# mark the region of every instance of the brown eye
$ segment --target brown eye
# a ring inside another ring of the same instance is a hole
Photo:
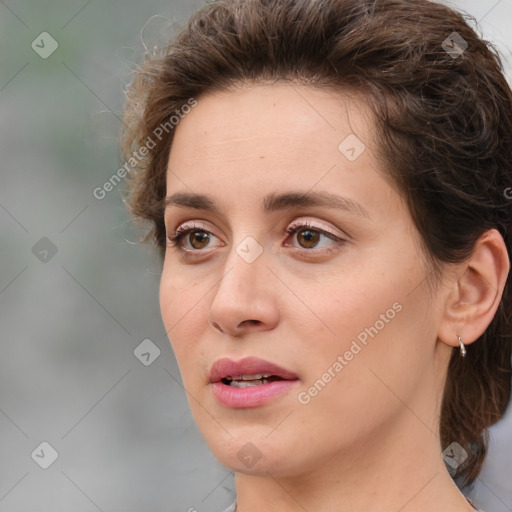
[[[324,254],[335,249],[345,242],[345,240],[331,232],[320,227],[306,222],[302,223],[298,222],[292,225],[285,231],[289,236],[290,242],[284,245],[294,247],[297,249],[305,250],[313,255],[316,254]]]
[[[202,231],[194,231],[189,233],[188,240],[191,246],[195,249],[202,249],[207,246],[210,239],[210,235],[206,232]]]
[[[300,246],[307,249],[315,247],[318,243],[320,239],[320,234],[317,230],[306,229],[297,232],[297,240]]]
[[[214,235],[201,227],[193,225],[189,227],[183,226],[178,227],[174,235],[169,235],[168,239],[170,246],[179,248],[179,250],[191,252],[204,252],[201,250],[211,248],[212,246],[211,242],[218,238]]]

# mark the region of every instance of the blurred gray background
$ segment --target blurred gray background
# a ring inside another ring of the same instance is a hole
[[[196,0],[101,1],[97,0],[0,0],[0,337],[0,510],[4,512],[186,512],[192,507],[199,512],[219,512],[233,500],[232,472],[220,466],[209,452],[190,415],[178,371],[161,319],[158,302],[159,260],[150,248],[137,243],[139,235],[122,204],[120,185],[100,199],[93,195],[123,164],[117,142],[124,89],[144,51],[172,35],[203,2]],[[492,430],[491,453],[475,488],[468,493],[487,512],[512,511],[512,412]],[[472,0],[449,3],[470,12],[479,20],[483,34],[500,48],[511,79],[512,0]]]

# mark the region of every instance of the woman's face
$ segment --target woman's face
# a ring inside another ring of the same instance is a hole
[[[165,224],[168,237],[187,229],[177,246],[168,243],[159,293],[163,319],[177,359],[194,418],[214,454],[225,465],[238,472],[282,476],[310,472],[337,457],[347,460],[363,446],[367,453],[381,449],[398,426],[408,437],[427,426],[433,429],[450,347],[435,341],[442,309],[441,292],[430,289],[418,234],[406,205],[381,172],[382,166],[374,151],[372,118],[363,101],[304,86],[282,84],[249,87],[204,96],[178,126],[169,159]]]

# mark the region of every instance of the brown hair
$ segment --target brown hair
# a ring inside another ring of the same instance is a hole
[[[146,239],[153,239],[163,256],[166,244],[162,202],[166,194],[166,168],[174,133],[170,118],[182,114],[184,105],[208,92],[247,83],[288,81],[339,90],[358,90],[365,94],[375,115],[379,132],[379,150],[388,174],[406,200],[435,271],[441,262],[462,262],[469,257],[478,238],[488,229],[497,228],[504,238],[510,259],[512,251],[512,201],[506,192],[512,185],[512,93],[503,75],[501,62],[495,48],[476,34],[462,14],[428,0],[219,0],[197,11],[173,41],[142,64],[128,90],[122,138],[125,155],[135,169],[129,179],[131,213],[150,222],[151,229]],[[470,456],[452,475],[461,486],[472,483],[480,471],[487,450],[488,428],[503,416],[511,395],[511,278],[509,274],[499,310],[484,334],[467,348],[467,358],[461,359],[455,349],[449,367],[441,409],[440,434],[442,449],[456,440]],[[136,152],[151,141],[152,149],[143,156]]]

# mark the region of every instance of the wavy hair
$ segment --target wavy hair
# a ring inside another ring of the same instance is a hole
[[[177,115],[192,98],[198,100],[207,92],[229,89],[237,84],[291,82],[343,91],[359,91],[373,110],[379,134],[378,147],[385,171],[407,203],[434,271],[444,262],[457,263],[468,259],[478,238],[489,229],[498,229],[504,239],[510,259],[512,248],[512,95],[497,51],[471,27],[469,17],[440,4],[424,0],[218,0],[199,9],[170,43],[143,61],[127,91],[122,138],[123,150],[134,169],[129,178],[129,208],[135,217],[149,222],[151,229],[145,239],[154,242],[163,256],[167,242],[162,210],[166,191],[166,168],[175,130],[168,120]],[[452,475],[460,486],[471,484],[479,473],[487,451],[488,428],[501,418],[509,403],[511,388],[511,278],[509,274],[498,311],[484,334],[467,348],[467,358],[461,359],[455,349],[449,364],[442,403],[439,435],[442,449],[456,440],[470,456]],[[151,140],[152,150],[139,152]]]

